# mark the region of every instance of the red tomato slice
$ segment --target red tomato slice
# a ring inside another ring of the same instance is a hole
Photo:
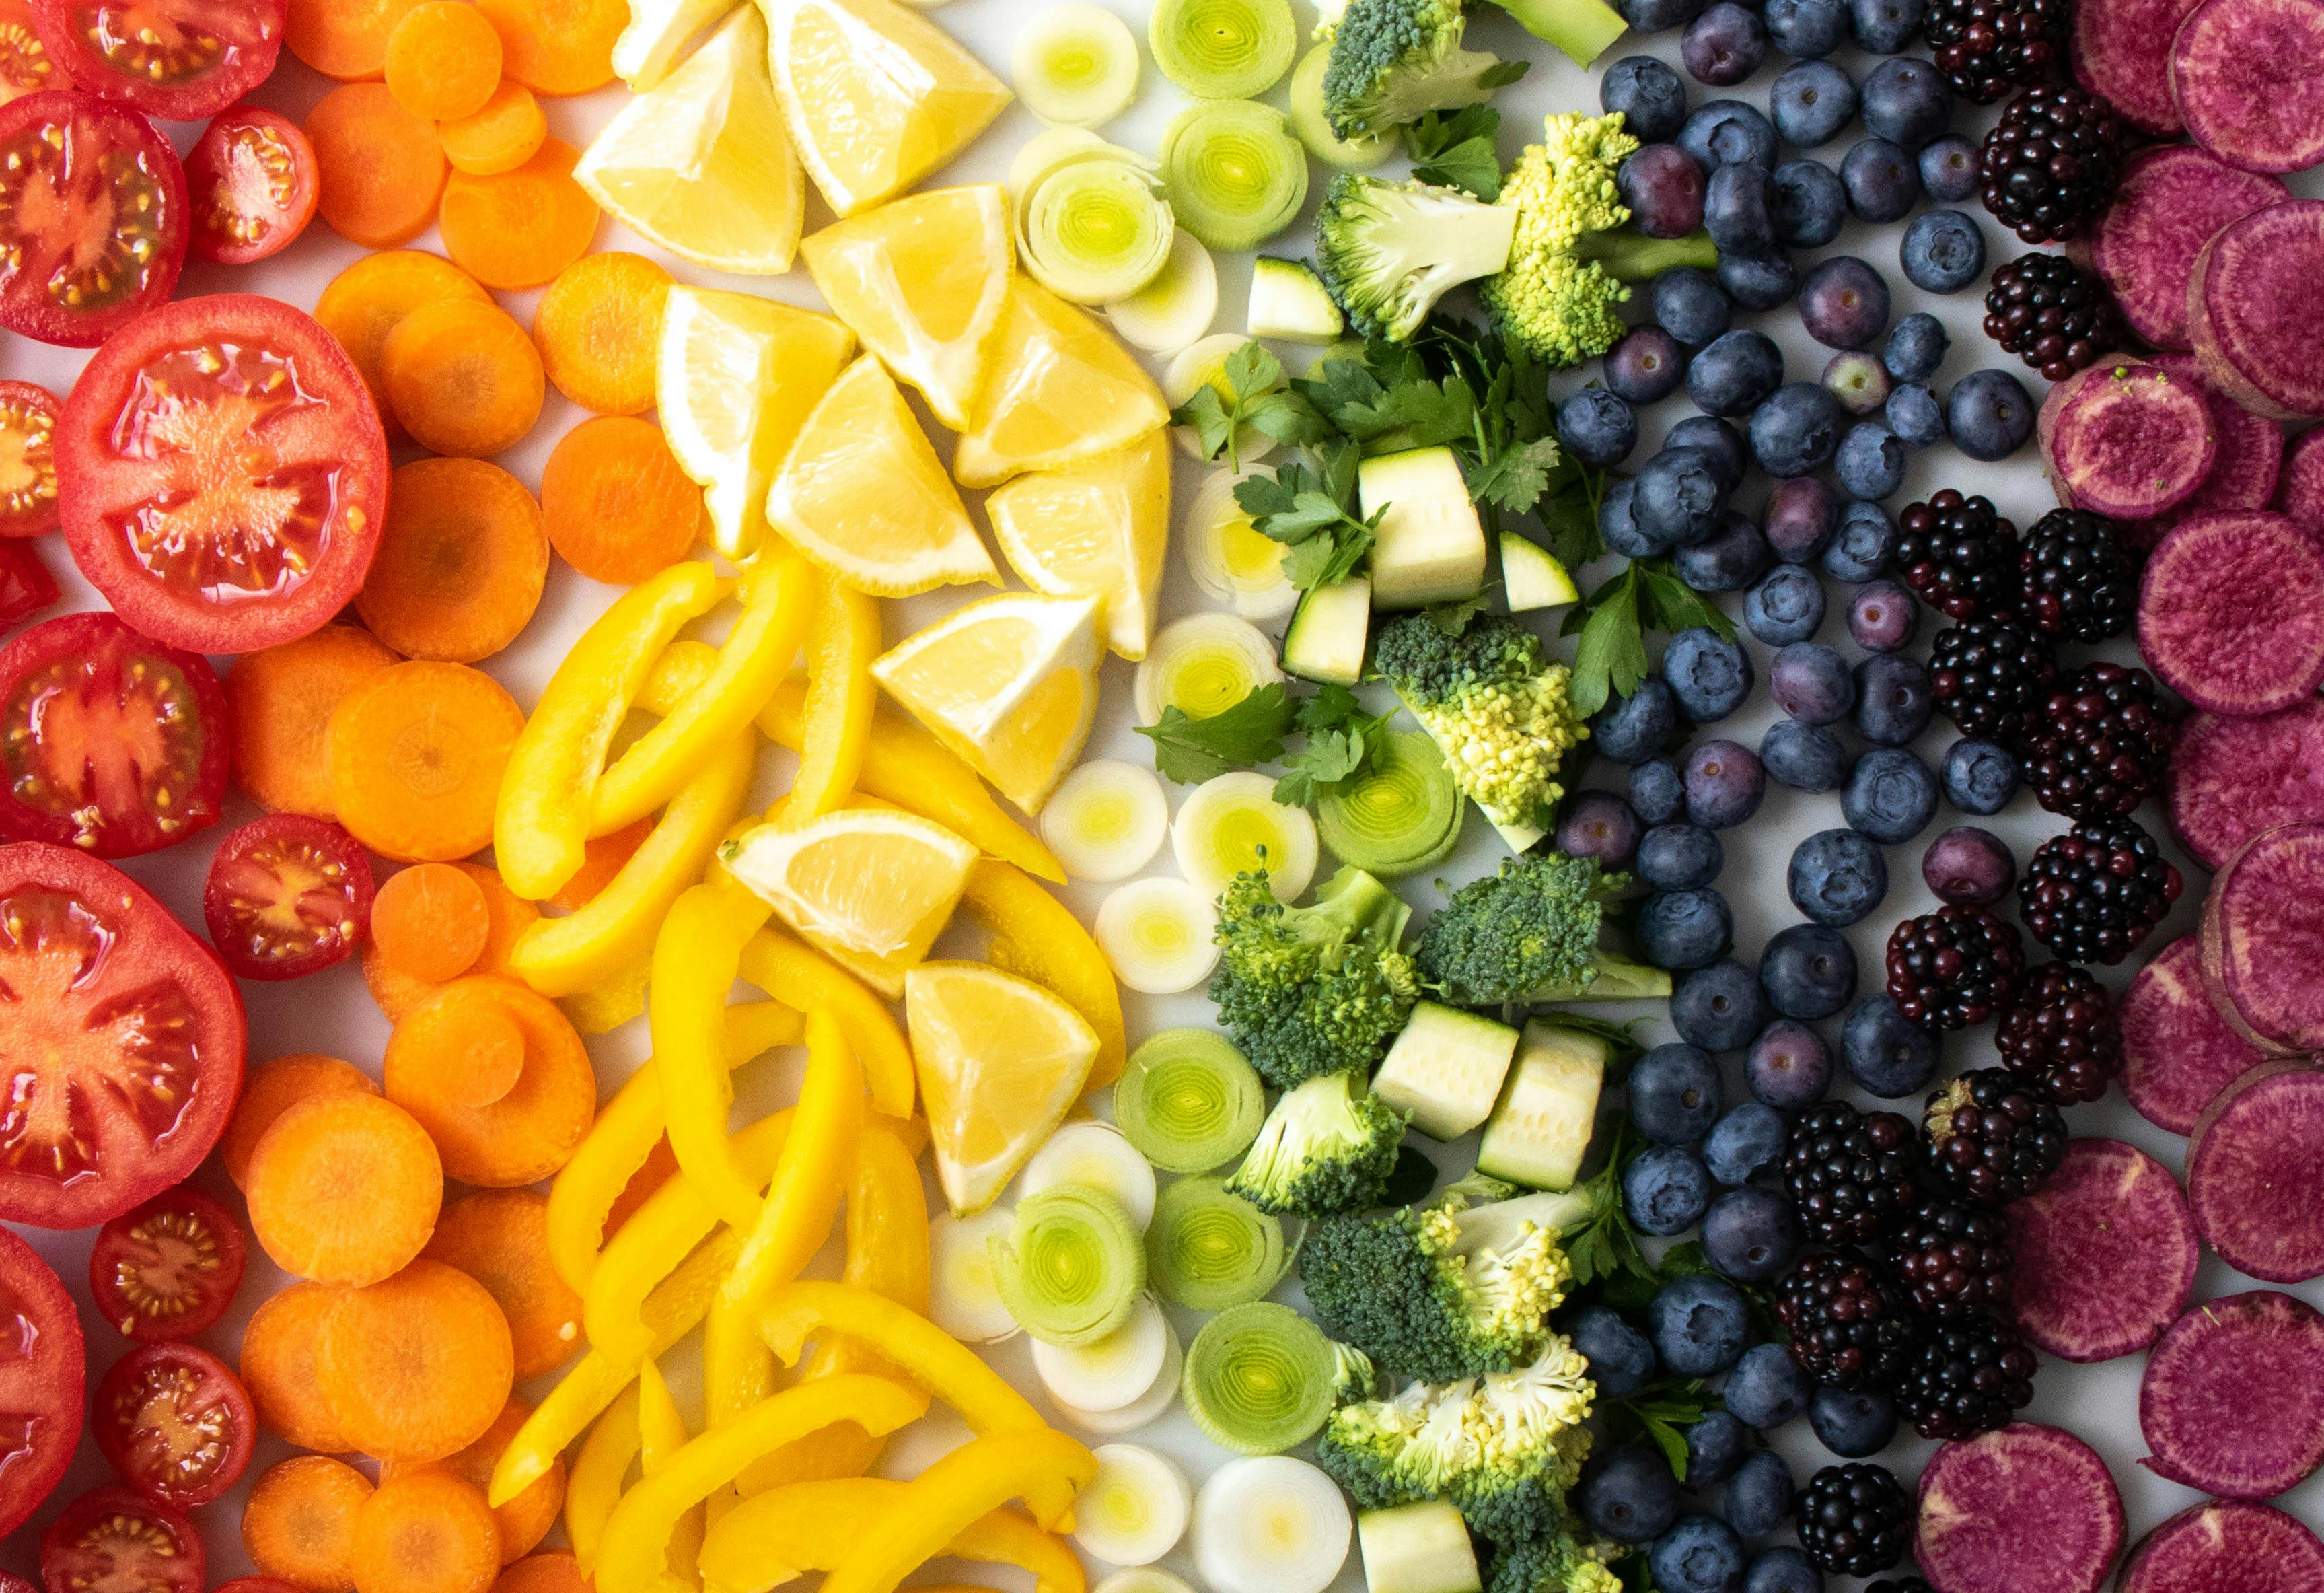
[[[198,122],[216,115],[263,81],[272,70],[284,34],[288,0],[37,0],[35,16],[40,36],[78,88],[165,120]]]
[[[0,1537],[14,1532],[50,1494],[66,1469],[80,1435],[85,1380],[85,1343],[73,1301],[63,1284],[31,1246],[14,1234],[0,1228]]]
[[[203,914],[211,940],[231,971],[243,977],[272,982],[296,978],[343,962],[355,950],[366,930],[374,891],[370,859],[360,845],[338,826],[312,817],[286,813],[266,816],[240,828],[226,838],[214,856],[204,888]]]
[[[95,346],[142,313],[167,301],[180,272],[188,242],[189,209],[183,171],[171,146],[137,113],[78,92],[51,89],[23,96],[0,107],[0,326],[42,342],[75,347]]]
[[[255,1415],[249,1395],[236,1375],[219,1358],[189,1343],[141,1346],[115,1362],[100,1381],[93,1405],[93,1432],[99,1450],[126,1483],[150,1498],[180,1509],[189,1509],[217,1500],[240,1478],[248,1465],[254,1440]]]
[[[98,1311],[123,1335],[142,1344],[189,1338],[217,1323],[231,1304],[245,1267],[246,1247],[237,1223],[221,1203],[183,1184],[107,1222],[98,1232],[89,1262],[90,1292]]]
[[[207,1558],[199,1533],[183,1514],[124,1486],[97,1487],[75,1500],[41,1535],[40,1570],[47,1593],[201,1593]]]
[[[71,79],[39,36],[37,19],[30,0],[0,0],[0,106],[42,89],[71,87]]]
[[[283,1579],[262,1575],[252,1575],[230,1579],[218,1585],[211,1593],[302,1593],[297,1586]],[[0,1585],[0,1593],[15,1593],[15,1591]]]
[[[390,466],[379,416],[357,371],[331,336],[307,314],[264,297],[230,293],[170,303],[109,340],[86,367],[65,403],[56,445],[64,532],[77,565],[125,620],[149,635],[199,653],[242,653],[294,640],[318,628],[345,608],[369,571],[383,519]]]
[[[302,232],[314,214],[318,190],[318,173],[311,144],[300,128],[275,112],[244,106],[213,119],[186,160],[192,218],[189,248],[198,257],[229,264],[247,264],[279,253]]]
[[[100,1225],[185,1179],[215,1144],[231,1116],[243,1075],[247,1031],[239,990],[213,951],[178,924],[164,907],[115,867],[68,848],[32,842],[0,847],[0,1219],[61,1228]]]
[[[55,579],[40,557],[33,542],[0,539],[0,629],[7,628],[44,610],[58,600],[60,591]]]
[[[102,858],[133,856],[171,846],[217,822],[224,805],[232,744],[223,689],[206,657],[156,644],[107,613],[88,612],[53,618],[22,633],[0,650],[0,838],[69,844]]]
[[[36,384],[0,380],[0,537],[28,538],[57,529],[59,514],[54,440],[61,405],[54,395]]]

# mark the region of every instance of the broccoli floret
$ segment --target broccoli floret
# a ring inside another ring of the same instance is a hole
[[[1324,113],[1334,132],[1342,139],[1391,132],[1431,112],[1487,103],[1498,88],[1523,71],[1509,68],[1492,53],[1464,49],[1465,17],[1461,0],[1350,0],[1333,25],[1329,62],[1323,82]]]
[[[1333,1341],[1335,1362],[1334,1403],[1347,1403],[1370,1400],[1379,1394],[1379,1379],[1377,1370],[1370,1357],[1352,1346]]]
[[[1442,1386],[1416,1382],[1390,1398],[1342,1403],[1328,1420],[1318,1445],[1317,1462],[1363,1510],[1387,1508],[1426,1499],[1452,1497],[1459,1479],[1480,1463],[1482,1454],[1471,1423],[1475,1381],[1470,1378]]]
[[[1480,1006],[1590,999],[1592,987],[1603,976],[1618,976],[1625,992],[1640,984],[1651,988],[1658,984],[1652,971],[1597,946],[1606,905],[1629,883],[1628,875],[1604,872],[1595,860],[1550,852],[1506,860],[1499,873],[1462,885],[1426,922],[1415,946],[1415,961],[1425,983],[1449,1005]]]
[[[1496,1550],[1486,1576],[1487,1593],[1623,1593],[1624,1583],[1607,1563],[1625,1551],[1620,1545],[1595,1541],[1581,1534],[1580,1523],[1568,1524],[1573,1529],[1508,1544]]]
[[[1286,1091],[1328,1074],[1372,1068],[1404,1025],[1419,992],[1414,965],[1398,945],[1411,911],[1381,882],[1359,868],[1343,867],[1320,889],[1309,908],[1286,908],[1274,899],[1263,871],[1239,875],[1219,897],[1216,938],[1222,959],[1207,987],[1222,1024],[1270,1086]]]
[[[1395,1166],[1408,1118],[1370,1093],[1355,1073],[1342,1072],[1311,1079],[1280,1097],[1227,1188],[1268,1212],[1314,1218],[1377,1207]]]
[[[1365,338],[1402,343],[1413,338],[1440,299],[1459,284],[1499,272],[1508,260],[1516,228],[1516,212],[1480,201],[1456,189],[1344,172],[1328,186],[1316,223],[1317,271],[1355,331]]]

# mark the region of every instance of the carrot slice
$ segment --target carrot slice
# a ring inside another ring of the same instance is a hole
[[[593,1585],[581,1571],[575,1555],[558,1551],[530,1555],[508,1566],[495,1583],[493,1593],[592,1593]]]
[[[562,1508],[567,1472],[560,1459],[516,1496],[493,1510],[500,1534],[500,1564],[508,1565],[528,1554],[546,1535]],[[500,1456],[530,1415],[533,1408],[521,1399],[512,1398],[486,1432],[474,1443],[431,1467],[455,1476],[482,1494]],[[381,1473],[383,1484],[421,1468],[406,1462],[383,1461]]]
[[[354,1579],[355,1521],[374,1490],[371,1481],[345,1462],[321,1456],[300,1456],[279,1463],[257,1478],[251,1489],[239,1527],[244,1548],[259,1571],[316,1593],[352,1593]]]
[[[387,42],[395,23],[418,0],[290,0],[282,42],[296,58],[324,76],[347,81],[378,79],[384,69]]]
[[[334,229],[351,241],[373,248],[392,248],[420,234],[435,218],[446,183],[447,165],[433,125],[399,104],[384,85],[368,82],[346,84],[325,96],[309,113],[303,127],[314,152],[318,180],[318,211]]]
[[[489,845],[501,774],[523,724],[523,711],[492,677],[464,664],[413,660],[377,672],[346,697],[333,712],[326,744],[337,821],[373,851],[399,861],[448,861],[466,857]]]
[[[420,1258],[386,1280],[344,1292],[323,1320],[318,1369],[321,1387],[346,1438],[363,1451],[387,1459],[423,1464],[452,1456],[484,1436],[508,1402],[513,1380],[512,1341],[505,1318],[487,1290],[466,1274],[441,1263]]]
[[[238,658],[225,681],[235,740],[235,771],[242,788],[269,811],[299,813],[327,820],[335,818],[323,749],[330,712],[352,689],[399,660],[367,632],[352,625],[331,625],[301,638]]]
[[[526,1037],[516,1019],[498,999],[493,980],[456,981],[406,1017],[392,1033],[387,1049],[402,1092],[422,1088],[455,1108],[484,1107],[504,1098],[516,1084],[525,1066]]]
[[[608,1209],[602,1228],[603,1238],[608,1241],[640,1207],[678,1172],[678,1164],[666,1135],[656,1140],[643,1161]]]
[[[362,1285],[390,1276],[419,1255],[431,1235],[441,1206],[443,1167],[435,1145],[414,1116],[387,1098],[370,1094],[332,1093],[309,1098],[286,1107],[260,1139],[247,1167],[245,1190],[253,1233],[271,1258],[293,1275],[324,1283]]]
[[[456,171],[481,177],[514,170],[531,158],[547,138],[547,118],[531,91],[521,83],[503,79],[480,109],[468,116],[439,124],[438,132],[447,160]]]
[[[380,884],[374,897],[371,932],[383,959],[416,979],[436,983],[447,982],[468,971],[483,953],[491,931],[491,913],[483,887],[457,865],[426,863],[401,869]]]
[[[356,610],[374,634],[405,657],[471,663],[502,651],[521,634],[540,601],[549,560],[540,505],[521,480],[481,458],[427,458],[406,463],[395,469],[383,533],[371,568],[355,600]]]
[[[449,1471],[432,1468],[385,1477],[356,1514],[353,1542],[355,1593],[488,1593],[503,1562],[497,1521],[478,1488]]]
[[[580,1345],[582,1301],[556,1271],[548,1250],[547,1197],[535,1190],[478,1190],[447,1207],[423,1255],[456,1267],[482,1283],[500,1305],[511,1329],[515,1375],[520,1382],[549,1371],[567,1359]]]
[[[220,1160],[235,1188],[244,1188],[250,1161],[261,1138],[282,1111],[300,1100],[325,1094],[379,1094],[378,1086],[356,1066],[341,1059],[316,1053],[291,1053],[254,1066],[246,1072],[235,1111],[219,1143]]]
[[[525,438],[538,420],[546,391],[540,356],[521,327],[496,304],[443,299],[410,311],[392,329],[382,347],[381,371],[391,405],[410,437],[435,453],[479,458],[503,452]]]
[[[650,816],[621,829],[586,841],[583,866],[549,898],[552,904],[567,912],[576,912],[595,898],[619,874],[651,834],[656,821]]]
[[[597,1100],[595,1070],[579,1035],[553,1002],[510,981],[468,978],[450,985],[400,1025],[388,1048],[383,1077],[388,1098],[406,1107],[432,1134],[450,1177],[479,1187],[511,1188],[536,1182],[559,1169],[593,1124]],[[494,1003],[523,1033],[524,1052],[520,1076],[506,1094],[486,1105],[463,1104],[447,1095],[440,1073],[424,1048],[397,1042],[439,1004],[472,1012],[487,999]]]
[[[381,371],[385,338],[410,311],[441,300],[460,299],[479,303],[492,302],[486,291],[463,270],[439,256],[420,251],[401,250],[364,256],[335,277],[317,301],[315,317],[342,346],[362,376],[391,439],[403,435],[389,401]]]
[[[300,1448],[332,1453],[351,1449],[318,1385],[316,1375],[322,1322],[343,1291],[332,1285],[296,1281],[262,1302],[243,1332],[237,1369],[263,1425]]]
[[[562,438],[542,470],[541,506],[549,542],[580,574],[612,585],[634,585],[684,557],[708,526],[702,489],[686,476],[659,428],[646,421],[622,416],[602,416],[583,421]]]
[[[447,255],[488,286],[510,291],[541,286],[587,253],[602,216],[595,203],[570,175],[579,153],[551,136],[521,165],[491,176],[456,171],[444,187],[439,229]]]
[[[532,330],[550,383],[576,403],[604,415],[635,415],[654,404],[656,362],[664,304],[673,277],[657,263],[625,250],[584,255],[559,273],[535,310]]]
[[[479,0],[479,8],[501,34],[506,74],[540,93],[558,96],[581,95],[609,82],[613,79],[612,50],[631,15],[625,0]]]
[[[398,20],[388,37],[383,64],[385,85],[399,103],[415,115],[434,121],[458,120],[484,108],[501,80],[503,51],[497,32],[475,6],[463,0],[422,0]]]
[[[468,876],[483,893],[488,921],[484,948],[463,974],[478,977],[505,976],[513,947],[525,930],[540,917],[537,905],[515,895],[492,867],[470,861],[448,865]],[[392,1023],[398,1023],[449,982],[419,979],[383,956],[374,938],[367,937],[362,949],[364,978],[374,998]]]

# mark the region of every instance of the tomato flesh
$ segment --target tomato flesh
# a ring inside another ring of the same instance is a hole
[[[0,105],[43,89],[71,87],[70,79],[39,35],[37,19],[30,0],[0,0]]]
[[[279,253],[300,234],[312,218],[318,192],[318,174],[311,145],[300,127],[272,111],[244,106],[215,118],[187,158],[187,177],[192,208],[190,250],[199,257],[228,264],[247,264]]]
[[[238,829],[223,842],[214,857],[204,891],[203,911],[211,940],[232,971],[243,977],[275,982],[302,977],[342,962],[355,951],[366,930],[374,890],[369,858],[358,843],[337,826],[309,816],[272,814]]]
[[[171,1343],[139,1347],[115,1363],[100,1381],[93,1407],[97,1447],[128,1485],[161,1503],[184,1510],[212,1502],[229,1489],[247,1468],[254,1439],[255,1415],[250,1398],[237,1376],[215,1356],[189,1344]]]
[[[107,613],[61,616],[24,631],[0,651],[0,838],[70,845],[104,858],[133,856],[171,846],[215,823],[222,811],[232,755],[224,690],[206,657],[154,644]]]
[[[0,628],[9,627],[42,611],[58,600],[60,589],[32,543],[15,540],[0,540]]]
[[[0,380],[0,537],[30,538],[55,529],[60,522],[54,442],[60,405],[54,395],[36,384]]]
[[[229,1308],[245,1267],[246,1247],[238,1226],[221,1204],[190,1187],[180,1186],[110,1220],[99,1232],[92,1250],[89,1267],[91,1294],[99,1311],[122,1335],[142,1344],[189,1338],[217,1323]]]
[[[25,1241],[0,1228],[0,1536],[14,1532],[49,1495],[66,1469],[81,1433],[86,1345],[72,1301],[60,1281]]]
[[[139,886],[109,865],[70,849],[33,842],[0,847],[0,1218],[53,1227],[82,1227],[106,1222],[184,1179],[216,1144],[232,1113],[243,1073],[247,1033],[238,989],[216,956]]]
[[[128,321],[168,299],[182,265],[188,240],[189,208],[182,169],[171,147],[138,114],[70,90],[44,90],[0,105],[0,326],[42,342],[75,347],[96,346]]]
[[[240,653],[294,640],[320,627],[345,607],[370,569],[383,517],[389,466],[379,417],[353,365],[320,325],[291,307],[252,295],[226,294],[176,301],[149,315],[101,348],[67,397],[57,434],[63,530],[77,564],[124,618],[149,635],[196,652]]]
[[[36,19],[41,36],[78,87],[165,120],[195,121],[213,116],[264,80],[273,69],[284,35],[288,0],[37,0]]]
[[[181,1512],[123,1486],[97,1487],[74,1501],[42,1534],[40,1548],[41,1576],[48,1593],[201,1593],[207,1560],[200,1534]]]

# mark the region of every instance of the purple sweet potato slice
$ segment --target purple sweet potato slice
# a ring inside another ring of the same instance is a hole
[[[2193,384],[2203,395],[2217,435],[2218,449],[2213,467],[2202,484],[2175,512],[2182,518],[2200,514],[2264,509],[2272,502],[2283,462],[2284,435],[2281,421],[2248,411],[2209,384],[2201,375],[2199,361],[2187,352],[2167,352],[2155,355],[2150,363],[2165,374]]]
[[[2204,0],[2184,19],[2172,42],[2168,77],[2173,101],[2193,141],[2229,163],[2254,171],[2291,173],[2324,161],[2324,9],[2310,0]]]
[[[2169,775],[2169,798],[2174,829],[2188,853],[2209,868],[2216,869],[2255,836],[2282,824],[2324,819],[2324,698],[2308,697],[2275,712],[2254,718],[2196,714],[2183,727]]]
[[[2200,385],[2149,366],[2116,366],[2096,380],[2083,382],[2056,415],[2051,436],[2052,461],[2057,480],[2081,506],[2118,519],[2161,515],[2190,499],[2207,479],[2218,455],[2218,433]]]
[[[2188,338],[2209,383],[2244,406],[2282,421],[2324,416],[2324,296],[2316,287],[2324,278],[2324,201],[2290,200],[2259,209],[2223,227],[2203,245],[2190,278]]]
[[[2170,944],[2133,978],[2117,1005],[2126,1062],[2120,1079],[2126,1098],[2139,1114],[2156,1125],[2181,1135],[2190,1134],[2205,1107],[2229,1084],[2268,1059],[2220,1018],[2201,979],[2199,936],[2188,935]],[[2225,721],[2221,724],[2249,724],[2265,721]]]
[[[2200,0],[2110,0],[2076,6],[2070,49],[2075,75],[2083,87],[2103,97],[2134,124],[2158,135],[2182,131],[2179,112],[2171,97],[2169,79],[2171,44],[2182,20]]]
[[[2255,1045],[2278,1056],[2310,1055],[2324,1050],[2324,822],[2305,821],[2277,826],[2252,838],[2218,870],[2205,900],[2200,929],[2204,982],[2223,1018]]]
[[[2324,681],[2324,543],[2303,533],[2287,518],[2266,511],[2203,514],[2183,521],[2153,548],[2143,580],[2138,622],[2139,649],[2159,678],[2198,709],[2234,717],[2273,713],[2314,693]]]
[[[2212,235],[2232,221],[2289,197],[2281,179],[2238,170],[2197,148],[2172,145],[2144,152],[2126,163],[2117,198],[2096,227],[2090,244],[2091,264],[2111,287],[2132,329],[2161,349],[2188,349],[2189,286],[2195,261]],[[2090,4],[2077,10],[2078,30],[2098,17],[2121,21],[2121,13],[2143,7]]]
[[[2206,1301],[2181,1317],[2163,1335],[2147,1359],[2138,1403],[2141,1430],[2152,1452],[2141,1463],[2160,1476],[2223,1498],[2262,1499],[2283,1492],[2324,1464],[2324,1314],[2295,1297],[2277,1291],[2255,1291]]]
[[[2134,1547],[2117,1586],[2119,1593],[2301,1593],[2324,1588],[2324,1543],[2296,1519],[2272,1506],[2242,1499],[2198,1505],[2166,1520]]]
[[[2015,1264],[2013,1278],[2016,1322],[2037,1348],[2070,1363],[2094,1363],[2123,1357],[2153,1344],[2191,1298],[2200,1246],[2186,1200],[2175,1179],[2161,1163],[2131,1145],[2107,1138],[2071,1140],[2060,1167],[2035,1191],[2007,1207]]]
[[[2187,1186],[2190,1212],[2204,1240],[2229,1264],[2248,1276],[2272,1283],[2296,1283],[2324,1274],[2324,1077],[2305,1061],[2281,1060],[2256,1067],[2223,1089],[2202,1111],[2190,1137]]]
[[[2310,535],[2324,541],[2324,426],[2305,431],[2289,446],[2279,477],[2275,506]]]
[[[2098,1593],[2121,1549],[2126,1527],[2119,1493],[2102,1459],[2079,1438],[2052,1426],[2022,1422],[1941,1447],[1922,1473],[1914,1554],[1924,1576],[1939,1593]]]

